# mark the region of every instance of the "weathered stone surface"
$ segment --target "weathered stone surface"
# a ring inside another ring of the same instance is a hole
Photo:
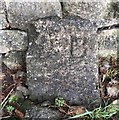
[[[28,45],[27,33],[25,32],[14,30],[0,30],[0,45],[6,46],[7,47],[11,49],[9,50],[23,51],[25,51],[27,49]]]
[[[14,30],[0,30],[0,45],[3,46],[4,51],[8,51],[3,53],[8,53],[3,56],[3,61],[6,66],[10,69],[17,69],[17,68],[19,64],[23,67],[24,67],[25,59],[25,54],[28,46],[28,42],[27,33],[25,32]]]
[[[110,19],[103,19],[99,20],[101,19],[95,20],[94,21],[97,26],[97,27],[110,26],[108,25],[118,24],[118,22],[119,20],[114,18],[115,19],[108,20]]]
[[[1,29],[5,28],[7,24],[5,16],[5,14],[1,12],[0,15],[0,29]]]
[[[108,19],[117,18],[115,19],[119,18],[119,1],[111,1],[113,2],[109,2],[106,7],[105,12],[104,11],[103,15],[105,19]]]
[[[32,26],[29,32],[30,35],[29,46],[26,59],[27,63],[27,69],[28,77],[27,84],[31,92],[31,99],[38,99],[40,103],[41,102],[45,100],[51,100],[55,98],[55,97],[59,95],[63,97],[71,104],[81,104],[86,105],[90,103],[92,101],[98,98],[99,96],[98,92],[96,90],[95,86],[97,78],[97,66],[96,62],[97,62],[96,56],[97,52],[97,36],[95,30],[95,26],[91,23],[89,21],[83,20],[78,17],[73,18],[69,17],[71,18],[60,20],[62,19],[54,18],[39,20],[40,21],[34,23],[36,30]]]
[[[5,8],[5,1],[4,0],[0,0],[0,11],[4,10]]]
[[[22,2],[18,0],[9,0],[11,1],[6,1],[7,8],[8,14],[8,18],[10,22],[12,27],[18,27],[16,28],[26,29],[25,26],[27,24],[31,22],[32,21],[36,20],[40,18],[45,18],[51,16],[60,16],[60,17],[62,16],[61,7],[59,0],[54,0],[50,2],[45,1],[41,0],[38,1],[38,0],[31,1],[27,0],[22,1]]]
[[[0,45],[0,54],[4,54],[9,52],[11,50],[7,47],[2,45]]]
[[[22,66],[24,69],[25,65],[25,52],[23,51],[12,51],[14,52],[11,51],[8,55],[4,56],[3,57],[3,62],[8,68],[12,70],[13,69],[14,70],[18,69],[19,66]]]
[[[91,102],[99,98],[99,95],[95,87],[96,82],[98,74],[97,69],[98,69],[96,56],[97,54],[97,49],[99,49],[98,53],[102,56],[115,54],[119,59],[119,40],[118,42],[119,34],[119,30],[115,29],[101,31],[100,33],[96,34],[96,27],[110,26],[118,22],[117,18],[119,18],[119,2],[114,3],[109,0],[101,0],[98,2],[82,2],[79,0],[76,2],[72,0],[67,1],[62,3],[63,9],[64,19],[52,18],[52,16],[57,16],[62,17],[62,13],[61,6],[59,0],[55,0],[50,2],[46,2],[45,0],[21,0],[23,1],[15,0],[0,0],[0,29],[5,28],[6,24],[5,8],[7,11],[8,17],[11,27],[16,28],[25,29],[29,30],[29,48],[26,56],[26,51],[28,47],[27,35],[26,32],[19,31],[15,30],[14,31],[8,30],[5,31],[1,30],[0,33],[0,50],[2,54],[3,59],[0,59],[0,68],[2,68],[1,64],[4,63],[8,68],[13,70],[18,68],[18,64],[19,65],[25,68],[16,72],[13,76],[24,78],[26,70],[27,65],[27,75],[28,79],[27,83],[28,87],[31,92],[30,99],[32,100],[36,100],[40,103],[47,100],[52,101],[56,96],[61,96],[70,104],[79,104],[83,105],[87,108],[90,103]],[[26,114],[26,118],[34,119],[37,118],[56,119],[60,118],[60,113],[40,106],[36,106],[32,105],[29,109]],[[29,91],[25,89],[21,87],[17,87],[17,93],[24,100],[24,95],[29,95]],[[4,54],[1,48],[4,45],[5,50],[9,51],[8,54]],[[88,20],[93,20],[95,23],[95,25],[89,22]],[[33,21],[37,21],[32,24],[32,23]],[[80,19],[79,17],[83,18],[85,19]],[[43,18],[38,21],[39,18]],[[112,19],[110,21],[106,19]],[[9,48],[10,51],[6,49]],[[108,66],[110,64],[105,64]],[[101,20],[104,18],[105,20]],[[97,40],[99,43],[98,45]]]
[[[93,20],[97,19],[97,20],[101,19],[100,20],[104,18],[105,19],[119,18],[119,2],[115,0],[116,1],[111,0],[103,1],[105,0],[94,1],[96,0],[90,1],[87,0],[87,1],[78,0],[76,3],[76,0],[69,0],[65,2],[63,2],[63,6],[64,10],[63,13],[67,15],[77,15],[83,18]]]
[[[73,0],[69,0],[65,2],[63,2],[63,6],[64,12],[63,10],[64,15],[66,12],[66,15],[73,15],[80,16],[82,18],[93,20],[98,19],[102,19],[102,14],[106,7],[107,3],[107,2],[103,0],[97,1],[92,1],[88,0],[90,1],[86,0],[88,1],[84,0],[86,1],[78,0],[79,1]]]
[[[6,23],[5,12],[5,2],[0,0],[0,29],[1,29],[5,28],[7,21]]]
[[[25,117],[27,120],[30,119],[34,120],[37,119],[45,119],[49,120],[54,119],[52,120],[57,120],[61,119],[62,115],[61,113],[55,110],[52,110],[46,107],[41,107],[37,105],[38,106],[33,106],[33,104],[30,108],[30,109],[27,110],[25,116]]]
[[[112,55],[116,57],[117,57],[117,55],[118,49],[117,51],[118,45],[119,31],[118,29],[112,29],[110,30],[106,30],[102,31],[99,35],[99,39],[98,37],[99,41],[98,39],[99,43],[99,47],[98,45],[99,49],[99,55],[104,56],[102,57],[106,57]]]

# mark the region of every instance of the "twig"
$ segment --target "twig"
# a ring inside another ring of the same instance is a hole
[[[70,106],[65,103],[63,103],[66,107],[71,108]]]
[[[11,117],[12,116],[6,116],[4,117],[1,118],[4,119]]]
[[[12,86],[15,86],[15,84],[10,85],[7,89],[6,88],[3,92],[3,93],[10,89]]]
[[[60,107],[57,109],[62,113],[67,114],[67,112]]]
[[[6,100],[7,100],[9,96],[13,91],[14,88],[12,88],[12,89],[6,97],[1,104],[1,107],[3,105]]]
[[[9,100],[5,101],[5,102],[2,107],[1,110],[4,108],[8,101]]]

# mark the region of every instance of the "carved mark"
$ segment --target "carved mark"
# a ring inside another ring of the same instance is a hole
[[[73,39],[71,39],[70,44],[70,56],[73,57]]]
[[[73,44],[74,40],[73,42],[73,36],[71,36],[70,47],[70,56],[73,57]]]

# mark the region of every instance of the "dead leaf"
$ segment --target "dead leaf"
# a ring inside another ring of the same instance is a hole
[[[18,118],[23,118],[24,117],[24,113],[17,109],[15,109],[16,116],[20,117]]]
[[[79,114],[83,114],[84,113],[86,109],[84,107],[80,106],[71,106],[68,111],[68,114],[73,115]]]

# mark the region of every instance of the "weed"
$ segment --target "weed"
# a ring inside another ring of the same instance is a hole
[[[10,103],[18,101],[18,97],[15,95],[11,95],[8,100],[9,104]]]
[[[65,100],[61,97],[57,97],[55,100],[55,105],[59,107],[60,107],[64,106],[65,102]]]
[[[71,107],[67,104],[66,103],[66,102],[63,97],[58,97],[56,98],[55,99],[55,105],[58,107],[66,107],[70,108]]]
[[[15,108],[13,106],[9,105],[7,107],[6,105],[7,112],[11,113]]]

